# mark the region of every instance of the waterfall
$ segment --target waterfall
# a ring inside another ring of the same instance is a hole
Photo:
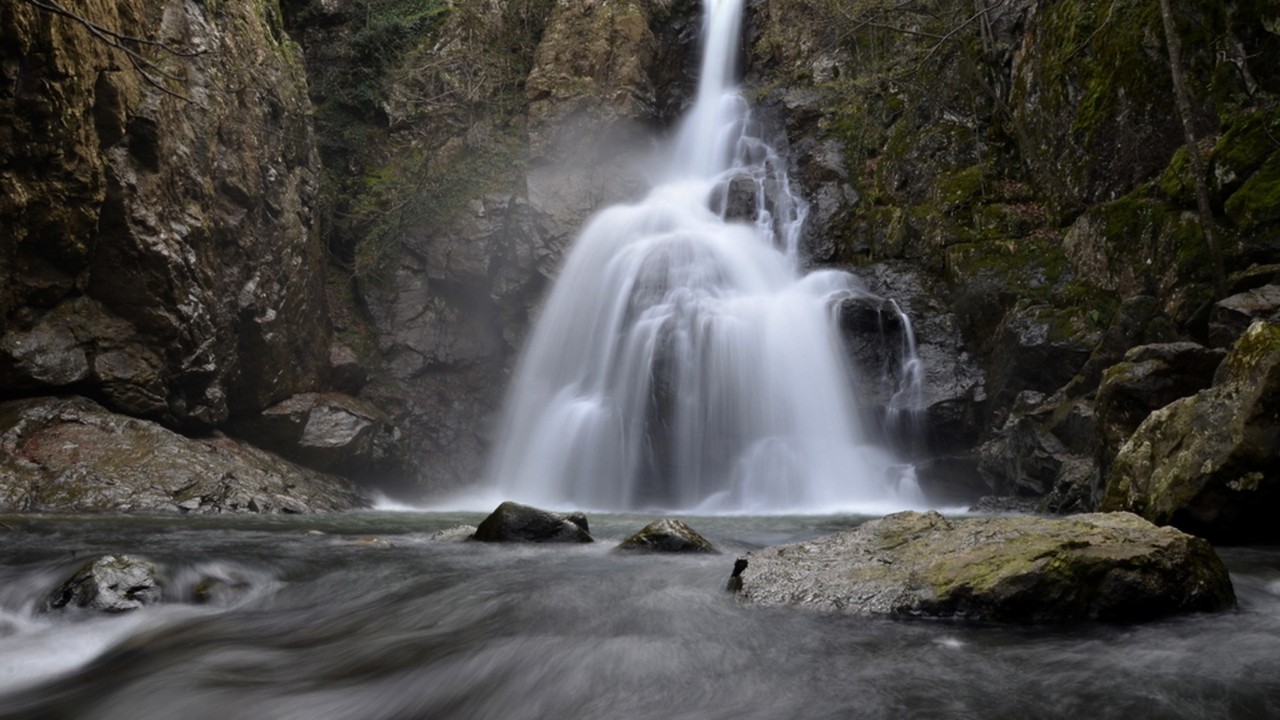
[[[798,244],[807,208],[790,187],[784,161],[770,145],[733,80],[744,0],[705,0],[701,74],[696,99],[672,143],[666,171],[642,201],[608,208],[590,220],[569,252],[516,369],[488,474],[488,484],[505,497],[545,506],[616,510],[663,509],[714,512],[820,512],[842,510],[880,512],[921,505],[913,474],[888,451],[870,442],[851,391],[854,372],[841,339],[836,311],[842,301],[864,293],[850,275],[833,270],[801,273]],[[916,391],[897,390],[896,403]]]

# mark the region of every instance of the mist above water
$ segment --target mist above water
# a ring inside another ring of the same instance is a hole
[[[487,480],[493,494],[546,506],[622,510],[655,508],[705,512],[883,512],[922,505],[911,469],[870,441],[852,395],[853,373],[837,324],[836,309],[842,300],[864,293],[849,274],[828,270],[802,274],[798,248],[807,207],[791,189],[785,162],[769,144],[733,78],[741,32],[742,0],[708,0],[705,9],[701,74],[695,102],[667,151],[666,172],[641,202],[610,207],[591,219],[573,245],[517,367]],[[900,375],[918,380],[918,371]]]

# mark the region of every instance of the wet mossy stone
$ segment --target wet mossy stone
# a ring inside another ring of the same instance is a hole
[[[160,572],[156,565],[144,559],[129,555],[115,554],[101,556],[84,565],[50,593],[43,608],[47,612],[80,609],[112,613],[129,611],[159,602],[162,598],[163,582]]]
[[[681,520],[661,519],[650,523],[636,533],[623,540],[617,547],[618,551],[629,552],[692,553],[719,553],[715,546]]]
[[[568,516],[513,502],[508,501],[501,504],[479,524],[472,538],[484,542],[563,543],[586,543],[594,541],[587,529],[587,518],[581,513],[574,513]]]
[[[1242,335],[1218,367],[1211,387],[1152,412],[1120,449],[1110,473],[1100,508],[1104,510],[1128,510],[1158,524],[1169,524],[1220,543],[1280,541],[1280,527],[1274,521],[1280,506],[1280,409],[1280,325],[1257,321]]]
[[[1225,610],[1235,606],[1234,592],[1226,568],[1207,541],[1169,527],[1158,527],[1130,513],[1097,513],[1058,518],[1023,515],[950,519],[935,513],[902,512],[868,522],[856,528],[802,543],[769,548],[748,554],[739,597],[748,604],[792,607],[843,614],[908,618],[945,618],[1017,623],[1071,622],[1084,620],[1141,621],[1180,613]]]

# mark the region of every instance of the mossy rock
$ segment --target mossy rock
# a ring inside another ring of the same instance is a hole
[[[897,513],[826,538],[754,552],[747,556],[740,593],[744,602],[857,615],[958,618],[1012,623],[1092,620],[1139,621],[1185,612],[1226,610],[1234,606],[1234,593],[1225,567],[1207,542],[1172,528],[1160,528],[1129,513],[1079,515],[1060,519],[1031,516],[1011,516],[947,519],[936,513]]]
[[[709,553],[714,554],[719,552],[710,542],[682,521],[670,519],[661,519],[648,524],[641,530],[625,539],[618,545],[617,550],[624,552],[693,553]]]
[[[1133,511],[1158,524],[1170,524],[1218,542],[1278,541],[1280,536],[1273,518],[1280,509],[1280,459],[1275,450],[1280,444],[1280,332],[1280,326],[1257,321],[1241,336],[1217,370],[1212,387],[1152,412],[1121,448],[1107,482],[1100,509]]]

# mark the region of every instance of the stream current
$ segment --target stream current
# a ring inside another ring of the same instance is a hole
[[[690,517],[686,520],[725,552],[713,557],[633,556],[612,552],[617,542],[653,518],[639,515],[592,515],[595,544],[580,546],[498,546],[432,537],[436,531],[481,518],[475,514],[365,512],[311,517],[159,518],[0,517],[0,718],[92,718],[101,720],[500,718],[504,720],[786,718],[1280,718],[1280,549],[1222,549],[1240,600],[1238,611],[1131,626],[1026,627],[827,616],[792,610],[743,607],[724,588],[735,557],[756,547],[806,539],[856,525],[861,517]],[[173,587],[163,603],[120,615],[39,613],[45,596],[89,557],[108,552],[131,552],[158,562]],[[246,587],[201,606],[185,596],[195,577],[238,578]]]

